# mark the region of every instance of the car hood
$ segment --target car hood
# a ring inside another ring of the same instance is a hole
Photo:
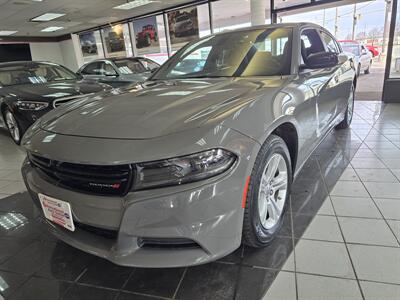
[[[256,91],[262,89],[270,89],[272,96],[278,90],[284,80],[280,79],[262,81],[246,79],[213,79],[205,80],[201,79],[151,82],[123,89],[115,89],[107,93],[100,94],[93,97],[76,101],[70,105],[58,109],[46,115],[41,121],[41,129],[58,134],[91,137],[122,139],[147,139],[163,136],[213,123],[219,123],[249,102],[255,99]],[[265,95],[265,91],[261,94]]]
[[[37,101],[50,102],[55,99],[60,98],[75,96],[94,93],[105,90],[105,89],[110,88],[106,85],[96,83],[83,80],[79,80],[77,81],[65,81],[53,83],[39,84],[28,84],[13,86],[8,87],[4,88],[7,92],[8,95],[15,95],[19,99]]]

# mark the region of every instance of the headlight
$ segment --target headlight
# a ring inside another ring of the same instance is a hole
[[[145,189],[165,186],[178,185],[185,183],[193,182],[209,178],[215,176],[224,172],[232,166],[236,160],[236,155],[228,151],[221,149],[213,149],[208,151],[203,152],[187,156],[164,160],[145,163],[136,164],[136,174],[133,187],[133,190],[141,190]]]
[[[21,110],[27,110],[38,111],[44,109],[48,107],[48,103],[31,101],[17,101],[16,106]]]

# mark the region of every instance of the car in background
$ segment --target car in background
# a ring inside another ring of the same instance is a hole
[[[153,72],[161,66],[159,64],[147,58],[141,57],[135,57],[131,58],[114,58],[94,60],[82,66],[77,72],[77,73],[85,78],[99,81],[115,87],[119,87],[133,83],[145,81],[151,74]]]
[[[181,37],[187,35],[189,35],[193,33],[195,29],[193,20],[192,19],[190,14],[188,14],[184,13],[176,17],[174,28],[174,33],[175,37]]]
[[[373,57],[379,56],[380,54],[379,48],[377,46],[371,45],[365,45],[365,46],[371,53]]]
[[[16,62],[0,63],[0,120],[7,129],[15,143],[19,144],[24,133],[36,120],[51,110],[70,101],[110,89],[110,86],[103,84],[84,80],[79,76],[65,67],[54,63],[42,62],[22,61],[24,62]]]
[[[152,25],[146,25],[145,27],[144,25],[141,32],[137,33],[136,38],[136,42],[137,48],[140,48],[150,46],[152,41],[157,42],[158,40],[158,36],[156,28]]]
[[[363,71],[364,73],[365,74],[369,74],[373,59],[371,52],[363,45],[356,41],[350,40],[341,40],[339,42],[344,52],[348,54],[352,57],[357,71],[357,76],[359,76]]]
[[[260,26],[215,34],[189,43],[177,52],[144,83],[106,93],[97,102],[89,99],[60,108],[42,118],[25,135],[22,143],[28,155],[21,170],[32,200],[41,212],[40,218],[52,234],[74,247],[125,266],[148,267],[178,267],[202,264],[216,260],[231,253],[242,244],[257,248],[268,246],[281,231],[290,202],[291,184],[316,148],[332,130],[348,128],[352,120],[356,74],[353,63],[342,52],[333,36],[320,26],[308,23],[294,23]],[[272,257],[281,255],[277,248]],[[191,62],[180,68],[188,58]]]

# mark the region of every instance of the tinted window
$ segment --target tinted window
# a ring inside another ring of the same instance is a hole
[[[100,66],[100,70],[99,70],[102,75],[117,75],[117,73],[115,69],[114,68],[111,63],[105,62],[101,62]]]
[[[147,70],[152,70],[158,68],[159,68],[160,65],[157,63],[148,59],[143,58],[139,59],[139,60],[146,69]]]
[[[81,74],[86,75],[100,75],[100,64],[99,62],[95,62],[87,65],[87,66],[82,69]]]
[[[284,75],[290,74],[291,59],[292,45],[291,47],[292,35],[292,28],[266,28],[268,29],[249,30],[209,36],[198,41],[189,44],[175,54],[167,63],[162,66],[153,79],[211,77],[265,76]]]
[[[317,30],[313,29],[306,29],[302,31],[301,36],[301,55],[303,62],[306,62],[308,57],[312,54],[321,52],[325,52],[324,44],[323,44],[319,34],[318,34]]]
[[[326,50],[329,52],[335,53],[339,53],[340,52],[337,44],[336,43],[336,42],[330,35],[325,32],[321,31],[321,35],[324,42],[326,46]]]
[[[77,78],[75,74],[71,71],[61,66],[54,64],[47,63],[49,64],[30,64],[14,66],[0,68],[0,84],[4,86],[16,85],[23,84],[38,84],[50,82],[54,82],[75,79]]]
[[[137,60],[129,59],[121,59],[123,60],[118,60],[114,61],[115,65],[117,66],[120,73],[125,74],[129,74],[142,73],[146,71],[145,67]]]

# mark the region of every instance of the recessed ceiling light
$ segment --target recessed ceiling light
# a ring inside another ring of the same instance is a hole
[[[45,28],[40,31],[45,32],[52,32],[60,30],[64,28],[65,27],[51,26],[46,28]]]
[[[135,0],[113,7],[113,9],[127,10],[132,9],[134,9],[133,8],[145,5],[155,2],[156,1],[148,0]]]
[[[14,34],[18,32],[18,31],[1,30],[0,30],[0,36],[6,36]]]
[[[52,20],[60,17],[66,15],[63,13],[46,13],[31,19],[31,21],[38,22],[43,22]]]

